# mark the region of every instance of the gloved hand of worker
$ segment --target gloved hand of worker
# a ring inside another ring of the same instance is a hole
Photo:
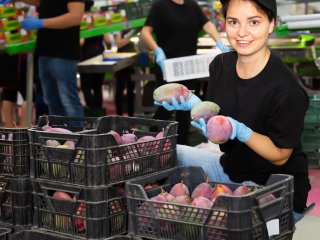
[[[179,96],[180,104],[176,98],[172,98],[172,105],[164,101],[160,103],[160,102],[155,101],[154,104],[160,106],[164,107],[166,110],[171,111],[176,110],[189,111],[196,105],[201,102],[202,102],[200,98],[193,93],[191,92],[189,92],[188,98],[185,100],[183,96]]]
[[[196,128],[197,128],[202,131],[202,133],[206,138],[208,137],[207,132],[207,125],[204,119],[205,118],[200,118],[199,121],[192,121],[191,124],[193,126]]]
[[[223,40],[220,40],[216,41],[216,47],[222,51],[223,52],[229,52],[231,49],[225,45],[222,41]]]
[[[12,0],[0,0],[0,4],[6,4],[12,2]]]
[[[160,67],[163,73],[164,70],[163,61],[166,60],[166,57],[164,52],[162,48],[158,47],[154,50],[155,60],[156,62]]]
[[[253,131],[248,127],[244,124],[230,117],[227,117],[230,122],[231,122],[232,126],[232,133],[230,139],[232,140],[236,138],[240,141],[243,142],[245,142],[249,140],[253,133]]]
[[[21,23],[22,27],[27,30],[36,30],[42,28],[44,23],[43,19],[41,19],[31,16],[29,16],[25,18]]]

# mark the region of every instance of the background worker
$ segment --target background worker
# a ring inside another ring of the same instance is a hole
[[[49,114],[53,115],[74,116],[82,116],[84,115],[77,88],[77,64],[80,57],[80,45],[79,41],[80,33],[80,26],[84,10],[84,4],[83,0],[67,0],[63,1],[49,0],[21,0],[25,3],[37,6],[39,13],[39,18],[32,16],[26,17],[21,23],[23,28],[27,30],[37,30],[36,51],[38,58],[39,76],[44,96],[44,100],[47,105],[49,110]],[[1,4],[11,2],[7,0],[0,0]]]
[[[287,65],[277,56],[271,52],[267,45],[269,36],[273,32],[276,25],[277,11],[276,0],[221,0],[226,21],[226,32],[228,40],[235,51],[218,55],[209,66],[210,78],[208,84],[206,101],[214,102],[220,106],[220,115],[227,116],[232,125],[232,133],[227,142],[219,145],[223,154],[217,154],[193,147],[177,145],[177,161],[179,165],[188,166],[201,166],[208,174],[212,181],[231,182],[238,182],[251,181],[257,184],[265,185],[271,174],[288,174],[294,176],[294,194],[293,205],[295,222],[300,220],[305,209],[310,187],[308,172],[308,160],[302,149],[301,139],[304,123],[304,119],[309,103],[308,95],[299,85],[297,77]],[[191,110],[195,102],[183,101],[179,105],[175,99],[172,106],[165,102],[161,104],[168,110],[174,109]],[[192,125],[202,130],[203,135],[207,136],[207,127],[203,118],[198,122],[192,122]]]
[[[1,54],[0,59],[0,71],[1,81],[0,86],[4,87],[3,88],[1,94],[1,100],[2,112],[4,127],[11,128],[17,127],[18,124],[20,128],[21,127],[27,127],[26,118],[26,110],[27,106],[26,97],[26,55],[24,54],[13,55]],[[22,99],[20,110],[20,114],[17,114],[16,109],[18,98],[20,92]],[[16,115],[21,118],[16,120],[15,116]]]
[[[217,30],[213,24],[204,14],[195,0],[158,0],[153,3],[146,21],[141,33],[141,38],[150,49],[154,52],[156,65],[155,70],[157,81],[157,87],[166,83],[163,79],[163,61],[166,59],[195,55],[197,52],[197,42],[199,30],[203,30],[207,33],[214,39],[218,48],[223,52],[229,50],[223,43]],[[188,144],[188,135],[190,123],[190,114],[182,111],[176,111],[176,119],[179,123],[178,130],[178,143],[183,144]],[[169,120],[171,113],[167,111],[163,108],[159,107],[154,114],[155,119]],[[191,90],[200,90],[200,84],[198,80],[189,80],[182,83]],[[154,32],[156,39],[152,35]]]
[[[131,75],[135,73],[135,70],[133,66],[130,66],[115,72],[116,86],[115,100],[116,110],[117,115],[123,115],[124,111],[123,110],[123,103],[125,102],[126,109],[129,116],[134,116],[134,93],[135,83],[131,79]],[[115,43],[117,47],[117,53],[126,52],[136,52],[134,44],[130,39],[138,30],[133,28],[132,30],[128,30],[120,32],[113,33]],[[126,99],[124,98],[125,94],[124,91],[126,91]]]
[[[102,87],[104,80],[105,73],[81,73],[80,76],[81,85],[81,89],[83,93],[88,113],[91,115],[98,116],[96,115],[102,116],[106,115],[106,111],[103,107],[103,98]],[[81,61],[83,61],[102,54],[105,48],[105,43],[109,40],[108,34],[87,38],[80,38],[81,54]],[[94,1],[85,1],[85,12],[89,13],[91,8],[94,4]]]

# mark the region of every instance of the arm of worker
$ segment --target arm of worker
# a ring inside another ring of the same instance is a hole
[[[164,70],[163,61],[166,60],[166,56],[163,50],[160,46],[158,46],[152,35],[153,29],[151,26],[144,26],[141,31],[141,38],[149,48],[153,51],[155,58],[156,63],[159,65],[163,73]]]
[[[119,33],[114,34],[114,38],[117,48],[121,48],[128,44],[131,41],[128,39],[122,38],[121,33],[122,32],[117,32]]]
[[[83,44],[84,46],[85,40],[84,38],[80,38],[80,45],[82,48]]]
[[[209,34],[211,38],[215,41],[216,45],[222,52],[226,52],[230,51],[230,48],[226,46],[223,42],[220,37],[220,35],[213,23],[210,21],[209,21],[203,26],[203,30],[208,34]]]
[[[234,139],[236,138],[240,141],[243,142],[256,153],[260,156],[277,166],[281,166],[287,162],[293,150],[288,148],[281,148],[277,147],[269,137],[258,133],[253,131],[248,127],[244,124],[230,117],[228,118],[232,125],[232,133],[230,139]]]
[[[58,29],[63,29],[75,26],[79,26],[81,24],[83,13],[84,15],[84,3],[80,2],[71,2],[67,4],[68,12],[65,14],[56,17],[43,19],[39,19],[32,16],[29,16],[21,23],[23,27],[24,28],[28,30],[35,29],[43,28]]]

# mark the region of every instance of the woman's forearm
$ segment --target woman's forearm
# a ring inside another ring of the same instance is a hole
[[[258,154],[260,156],[267,160],[273,164],[279,166],[285,164],[289,158],[292,152],[292,149],[280,148],[275,145],[274,144],[270,138],[264,135],[258,134],[260,133],[253,132],[252,136],[250,138],[245,144]]]

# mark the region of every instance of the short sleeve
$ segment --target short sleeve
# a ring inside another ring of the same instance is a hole
[[[298,86],[296,86],[291,89],[286,89],[278,93],[271,104],[273,105],[268,115],[267,123],[267,134],[278,147],[285,148],[293,148],[299,146],[300,142],[300,137],[303,130],[304,124],[304,119],[306,111],[308,107],[309,103],[308,97],[304,90]]]

